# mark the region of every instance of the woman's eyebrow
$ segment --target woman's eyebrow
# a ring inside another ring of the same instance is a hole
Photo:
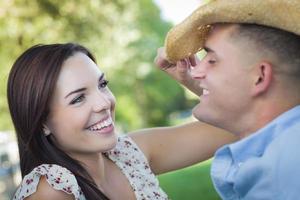
[[[72,91],[68,94],[64,97],[66,98],[71,95],[77,93],[81,92],[86,90],[86,88],[80,88],[78,89],[77,89],[73,91]]]
[[[71,95],[77,93],[81,92],[86,90],[86,88],[81,88],[77,89],[73,91],[72,91],[65,96],[65,98],[66,98]],[[104,73],[102,73],[99,78],[98,81],[99,83],[104,77]]]

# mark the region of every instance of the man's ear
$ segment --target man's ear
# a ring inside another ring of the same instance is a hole
[[[261,94],[266,92],[270,87],[273,75],[272,66],[273,65],[268,62],[260,62],[254,69],[254,83],[252,93],[253,96],[257,96]]]

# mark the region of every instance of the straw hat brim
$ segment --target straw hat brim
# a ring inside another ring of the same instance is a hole
[[[171,29],[168,33],[166,37],[165,43],[167,59],[172,62],[174,62],[187,57],[197,52],[202,49],[211,25],[217,23],[248,23],[268,26],[280,29],[300,35],[300,0],[214,0],[207,4],[201,6],[182,22]]]

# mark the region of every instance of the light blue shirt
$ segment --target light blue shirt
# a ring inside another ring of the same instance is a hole
[[[224,146],[217,151],[211,167],[211,176],[215,187],[222,199],[229,200],[234,200],[238,199],[247,200],[295,200],[300,199],[300,106],[297,106],[292,109],[282,114],[264,127],[251,135],[235,143]]]

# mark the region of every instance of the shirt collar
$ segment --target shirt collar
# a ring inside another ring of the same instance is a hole
[[[226,146],[223,148],[229,148],[230,152],[231,152],[233,161],[235,164],[240,163],[246,160],[250,157],[260,157],[264,152],[267,147],[273,140],[276,136],[283,132],[282,130],[286,129],[286,127],[289,127],[289,124],[295,121],[300,119],[300,105],[299,105],[287,111],[280,115],[269,123],[264,127],[253,133],[247,137],[241,140]]]

